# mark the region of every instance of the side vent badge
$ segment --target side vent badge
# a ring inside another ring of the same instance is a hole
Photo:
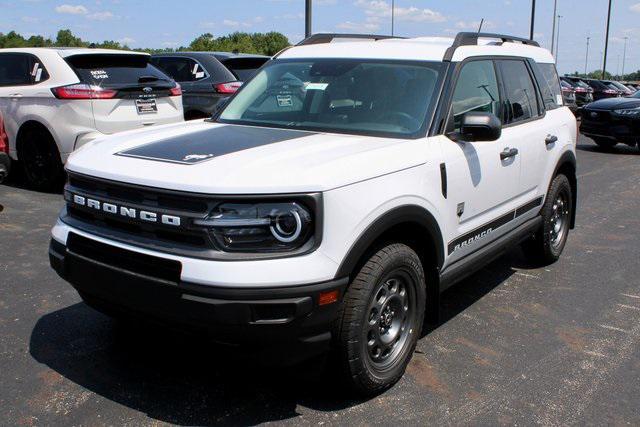
[[[459,218],[463,215],[465,206],[465,204],[464,202],[457,204],[457,215]]]

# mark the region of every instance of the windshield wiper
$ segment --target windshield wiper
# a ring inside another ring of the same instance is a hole
[[[161,80],[162,81],[170,81],[169,79],[157,77],[158,76],[154,76],[148,75],[150,76],[143,76],[139,77],[138,82],[139,83],[143,83],[157,81]]]

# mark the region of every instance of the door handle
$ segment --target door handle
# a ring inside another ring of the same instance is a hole
[[[557,136],[553,135],[547,135],[546,140],[545,138],[545,143],[547,146],[553,144],[557,142],[558,140]]]
[[[22,97],[22,94],[18,93],[13,93],[15,94],[10,94],[9,97],[13,99],[17,99]]]
[[[519,153],[518,149],[514,148],[510,148],[506,147],[500,154],[500,156],[501,160],[505,160],[509,158],[514,157]]]

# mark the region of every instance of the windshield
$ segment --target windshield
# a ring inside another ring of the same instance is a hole
[[[225,123],[259,125],[286,128],[387,136],[414,137],[426,126],[427,113],[433,108],[433,94],[440,75],[442,63],[373,61],[369,60],[319,59],[315,60],[285,60],[275,61],[261,70],[232,100],[220,116],[219,121]]]

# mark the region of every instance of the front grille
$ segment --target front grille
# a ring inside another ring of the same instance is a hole
[[[74,221],[73,225],[92,232],[104,232],[103,236],[110,237],[115,233],[140,242],[149,242],[170,248],[177,244],[187,249],[202,250],[210,250],[215,247],[206,230],[201,227],[193,226],[193,219],[204,219],[211,210],[214,202],[204,197],[145,187],[131,185],[70,174],[68,183],[65,189],[65,199],[67,200],[66,215]],[[134,208],[139,212],[144,210],[156,213],[173,215],[181,218],[180,227],[166,225],[159,222],[148,222],[107,213],[99,209],[92,209],[86,206],[79,206],[71,201],[74,194],[101,201]]]
[[[182,210],[199,214],[208,212],[208,201],[200,197],[182,195],[172,195],[172,192],[163,191],[93,179],[76,175],[69,175],[69,185],[75,189],[84,191],[98,197],[120,200],[124,202],[136,204],[143,204],[148,207],[165,210]]]

